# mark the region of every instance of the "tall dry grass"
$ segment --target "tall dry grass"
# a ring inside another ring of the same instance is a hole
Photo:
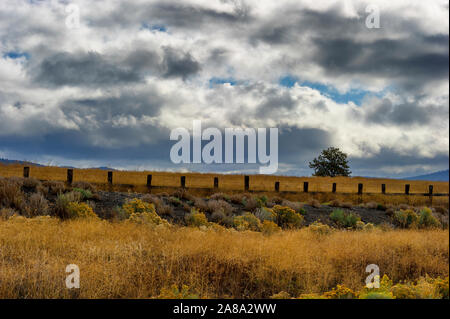
[[[146,298],[159,296],[163,287],[187,285],[192,293],[205,297],[266,298],[283,290],[294,296],[304,293],[321,292],[329,290],[337,284],[343,284],[356,290],[362,286],[367,275],[364,270],[368,264],[378,264],[382,274],[388,274],[394,281],[415,279],[426,274],[433,277],[449,275],[449,230],[406,230],[361,232],[337,231],[327,236],[319,236],[306,229],[294,231],[284,231],[269,237],[252,232],[220,231],[173,227],[169,228],[161,227],[154,228],[124,222],[112,223],[105,221],[76,220],[63,222],[53,219],[40,218],[31,220],[13,218],[7,221],[0,221],[0,298]],[[76,264],[80,267],[81,288],[69,290],[65,286],[65,267],[69,264]]]

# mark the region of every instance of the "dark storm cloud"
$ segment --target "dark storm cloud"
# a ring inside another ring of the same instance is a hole
[[[405,154],[401,153],[396,149],[386,147],[382,147],[374,156],[361,158],[355,157],[349,157],[351,167],[358,170],[371,169],[373,170],[380,169],[387,167],[405,167],[415,165],[421,165],[432,166],[438,168],[448,167],[449,158],[447,150],[442,150],[442,153],[431,157],[420,155],[420,150],[414,150]]]
[[[448,55],[448,36],[446,39],[442,38],[437,39],[439,46],[445,49],[440,52],[428,52],[425,46],[417,48],[416,52],[410,51],[412,44],[410,41],[417,41],[421,39],[391,40],[376,40],[370,43],[362,43],[350,38],[344,38],[331,40],[317,38],[313,41],[317,47],[315,61],[330,73],[339,74],[350,74],[355,73],[380,75],[394,77],[406,77],[415,76],[422,80],[426,78],[441,79],[448,77],[449,58]]]
[[[98,53],[90,52],[77,55],[69,53],[58,53],[44,59],[40,64],[34,75],[34,79],[36,83],[47,85],[58,86],[70,85],[71,86],[99,86],[129,83],[135,83],[141,81],[140,76],[135,71],[119,66]]]
[[[195,6],[181,3],[162,3],[154,5],[150,8],[152,16],[170,26],[182,27],[186,27],[190,28],[209,23],[213,23],[232,24],[246,22],[250,19],[248,7],[235,7],[234,13],[220,12],[213,9],[203,8],[199,6]]]
[[[173,77],[180,77],[184,79],[199,72],[201,68],[199,63],[188,53],[179,51],[169,47],[165,47],[164,52],[163,69],[164,71],[163,76],[168,78]]]
[[[101,131],[71,130],[56,130],[44,136],[24,137],[15,135],[9,136],[0,136],[1,151],[13,151],[14,153],[23,154],[23,158],[40,158],[43,156],[53,156],[57,158],[62,156],[67,159],[74,160],[93,160],[108,163],[139,160],[143,163],[158,160],[167,162],[171,161],[169,157],[171,144],[168,138],[170,132],[156,127],[148,126],[143,130],[117,129],[105,128],[104,133],[112,133],[110,138],[131,139],[144,133],[147,134],[160,135],[161,138],[151,143],[141,143],[138,145],[123,145],[119,147],[109,147],[93,144],[91,135],[101,133]]]
[[[101,121],[108,120],[116,116],[124,116],[131,115],[135,117],[140,117],[144,115],[149,116],[155,116],[159,114],[159,110],[163,106],[165,101],[155,92],[151,89],[147,89],[146,93],[133,93],[130,91],[117,97],[109,97],[94,99],[82,99],[64,102],[61,107],[62,111],[69,117],[94,118]]]
[[[232,12],[225,12],[179,1],[166,1],[158,3],[140,4],[128,3],[119,5],[117,10],[112,11],[106,16],[91,16],[88,23],[93,26],[106,28],[119,26],[124,27],[132,25],[139,25],[143,22],[153,22],[159,25],[163,25],[169,29],[175,28],[192,29],[198,29],[204,26],[209,28],[212,25],[223,25],[227,26],[236,24],[247,23],[252,20],[249,7],[236,3],[232,4],[234,8]]]
[[[266,20],[260,21],[258,26],[249,38],[249,42],[255,45],[262,42],[273,45],[288,44],[294,44],[291,42],[300,39],[308,39],[309,37],[316,36],[322,38],[330,39],[339,37],[343,35],[353,35],[359,33],[364,25],[364,21],[360,19],[341,17],[336,10],[329,10],[321,12],[305,9],[299,10],[296,6],[279,11],[273,13],[272,17]]]
[[[145,49],[137,48],[127,54],[121,63],[125,66],[134,71],[134,72],[138,72],[142,74],[150,74],[157,75],[160,71],[161,58],[156,52]]]
[[[259,21],[259,25],[254,32],[249,35],[249,42],[254,45],[261,43],[273,45],[286,45],[292,49],[297,45],[299,50],[303,44],[313,49],[313,55],[308,58],[308,63],[315,63],[331,76],[374,76],[382,78],[388,78],[394,81],[405,90],[412,91],[423,87],[425,83],[447,79],[449,75],[449,35],[425,35],[415,23],[386,12],[381,12],[382,22],[382,29],[368,29],[365,25],[365,7],[356,8],[360,18],[346,17],[339,14],[339,3],[335,9],[322,12],[289,8],[276,12],[267,20]],[[389,31],[393,32],[408,32],[408,36],[401,36],[393,40],[381,35]]]
[[[296,164],[300,168],[307,168],[309,160],[310,161],[319,154],[321,150],[333,145],[333,139],[331,134],[324,130],[316,128],[283,127],[279,129],[279,162],[284,163]]]
[[[288,90],[282,91],[275,89],[270,89],[264,92],[265,100],[259,107],[258,111],[263,117],[267,116],[267,112],[275,112],[279,109],[291,110],[295,107],[297,103]]]
[[[147,75],[170,77],[179,77],[184,80],[200,71],[200,65],[191,54],[171,47],[165,47],[163,50],[163,56],[161,58],[156,52],[142,49],[138,49],[127,53],[124,58],[118,60],[114,57],[92,52],[75,54],[73,53],[56,53],[46,58],[34,69],[30,71],[35,83],[42,85],[59,86],[78,86],[101,87],[115,85],[135,84],[143,81],[144,77]]]
[[[438,116],[443,116],[448,115],[448,108],[444,106],[440,107],[430,106],[419,106],[415,103],[407,103],[395,105],[388,99],[383,99],[378,103],[370,107],[365,114],[365,120],[370,123],[383,124],[406,125],[418,124],[423,125],[429,123],[432,118]]]

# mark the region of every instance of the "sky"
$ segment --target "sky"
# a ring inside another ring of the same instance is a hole
[[[202,120],[202,127],[231,128],[279,128],[279,174],[303,176],[313,173],[307,164],[324,149],[333,146],[347,152],[353,176],[397,177],[412,176],[449,168],[449,1],[334,1],[202,0],[165,1],[73,0],[1,0],[0,5],[0,158],[34,161],[43,164],[83,167],[109,166],[120,169],[183,170],[235,173],[258,171],[254,164],[172,164],[169,155],[173,142],[169,138],[171,130],[180,127],[191,129],[193,120]],[[368,5],[379,8],[380,28],[367,28]]]

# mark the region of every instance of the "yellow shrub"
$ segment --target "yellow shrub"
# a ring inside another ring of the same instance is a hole
[[[359,230],[363,230],[365,226],[365,223],[362,221],[357,221],[356,224],[356,229]]]
[[[441,299],[442,297],[439,292],[439,291],[434,283],[433,279],[427,276],[426,277],[422,277],[420,278],[415,286],[415,290],[416,292],[417,298],[422,299]]]
[[[128,221],[140,224],[153,225],[169,225],[167,221],[158,216],[155,210],[154,205],[135,198],[123,205],[123,209],[128,217]]]
[[[278,225],[271,221],[267,220],[265,220],[262,224],[261,229],[262,233],[266,235],[271,235],[281,230],[281,229]]]
[[[400,210],[395,212],[394,215],[394,220],[398,226],[402,227],[403,228],[413,228],[417,227],[418,223],[419,217],[414,211],[410,209],[405,209],[407,210]]]
[[[329,226],[325,224],[324,224],[317,221],[314,222],[308,226],[308,229],[312,232],[319,235],[326,235],[331,233],[332,232],[332,228]]]
[[[326,292],[324,293],[324,297],[328,298],[329,299],[353,299],[357,298],[357,293],[352,290],[349,288],[342,285],[337,285],[337,287],[332,289],[332,291]]]
[[[189,214],[185,216],[185,218],[187,225],[193,227],[207,226],[210,224],[209,223],[204,213],[197,211],[199,210],[194,209],[193,208]]]
[[[393,294],[396,299],[416,299],[416,293],[414,287],[409,284],[395,284],[391,289],[392,294]]]
[[[297,298],[300,299],[328,299],[324,296],[316,293],[312,293],[310,294],[302,294]]]
[[[283,228],[299,228],[303,225],[304,218],[302,215],[297,213],[292,209],[288,207],[278,205],[274,205],[273,210],[277,217],[277,224]]]
[[[240,231],[249,230],[255,231],[259,231],[261,228],[261,224],[259,220],[256,216],[249,212],[247,212],[243,214],[244,215],[234,217],[233,222],[235,228]]]
[[[375,229],[375,228],[374,224],[370,223],[366,223],[363,228],[364,231],[371,231]]]
[[[190,292],[190,288],[186,285],[182,285],[181,289],[179,289],[175,284],[168,288],[162,288],[161,291],[160,296],[159,294],[158,299],[197,299],[200,297],[196,294],[194,294]]]
[[[83,218],[94,219],[98,219],[98,217],[94,212],[91,207],[87,204],[82,202],[69,202],[67,206],[67,210],[69,215],[69,218]]]
[[[135,198],[134,198],[123,205],[123,208],[128,215],[129,217],[131,214],[138,213],[155,213],[155,209],[153,204],[145,202],[139,199]]]
[[[449,277],[442,279],[439,277],[435,279],[434,284],[436,289],[442,298],[443,299],[449,299]]]

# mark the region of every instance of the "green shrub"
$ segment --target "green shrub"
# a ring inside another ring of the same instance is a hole
[[[418,220],[419,218],[417,214],[411,209],[407,209],[405,210],[401,210],[395,211],[393,217],[394,223],[398,226],[402,228],[412,228],[417,226]]]
[[[345,212],[341,209],[335,209],[330,215],[331,220],[335,222],[338,226],[346,228],[353,228],[357,227],[357,223],[360,222],[360,218],[355,214],[351,213],[352,212],[348,213]]]
[[[273,210],[276,215],[277,224],[281,227],[284,228],[299,228],[303,225],[304,219],[302,215],[297,213],[292,209],[288,207],[277,205],[273,206]]]
[[[279,205],[284,206],[285,206],[290,208],[294,210],[294,211],[303,215],[306,215],[306,212],[303,207],[303,204],[299,202],[294,202],[287,200],[282,200],[281,204]]]
[[[267,196],[263,195],[261,196],[256,198],[256,202],[257,201],[259,206],[261,207],[265,207],[267,204],[268,200]]]
[[[71,201],[67,196],[61,193],[56,197],[55,204],[53,208],[54,214],[60,218],[64,219],[69,218],[68,206]]]
[[[93,195],[91,191],[87,189],[77,188],[73,188],[73,191],[76,192],[80,193],[81,197],[81,200],[86,200],[92,198]]]
[[[345,219],[345,214],[343,210],[341,209],[335,209],[330,215],[331,220],[338,224],[343,224]]]
[[[259,231],[261,229],[261,225],[260,221],[256,216],[249,212],[247,212],[243,214],[244,215],[234,217],[233,222],[235,228],[240,231],[245,230]]]
[[[436,228],[441,226],[439,220],[434,217],[430,208],[424,208],[420,211],[419,215],[419,219],[418,223],[420,228]]]
[[[392,294],[392,293],[382,291],[376,292],[378,291],[371,291],[373,292],[368,292],[359,296],[359,299],[395,299],[395,298]]]
[[[257,209],[255,213],[255,215],[261,222],[268,221],[272,221],[272,222],[276,221],[276,213],[271,209],[266,207],[262,207],[258,209]]]
[[[26,203],[24,210],[26,216],[29,217],[33,217],[41,215],[43,216],[48,215],[49,211],[49,207],[48,202],[41,194],[36,193],[31,195],[30,195]]]

